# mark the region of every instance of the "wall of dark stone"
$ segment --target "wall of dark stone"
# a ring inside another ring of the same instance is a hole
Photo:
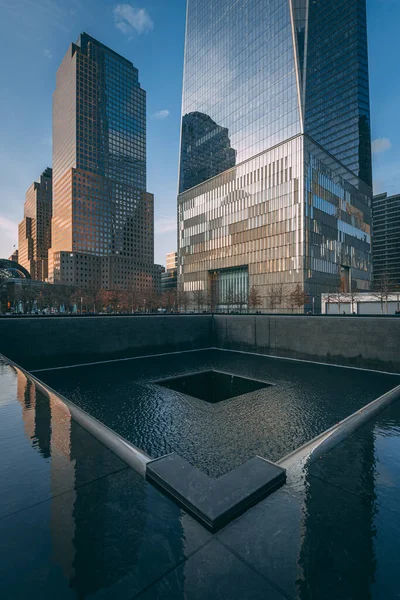
[[[53,317],[0,318],[0,352],[27,369],[34,369],[185,350],[193,350],[214,346],[222,348],[263,353],[270,355],[311,360],[400,372],[400,318],[368,317],[331,317],[256,315],[146,315],[141,316]]]
[[[46,317],[0,318],[0,352],[27,369],[43,368],[96,361],[209,347],[212,334],[212,315],[149,315],[135,316]]]
[[[254,315],[215,315],[213,322],[214,345],[223,348],[250,351],[278,356],[310,360],[400,372],[400,318],[368,317],[333,317]]]

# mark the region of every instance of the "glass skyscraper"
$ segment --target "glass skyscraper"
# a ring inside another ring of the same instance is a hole
[[[370,140],[368,68],[365,0],[251,0],[187,0],[187,10],[178,209],[178,275],[180,289],[189,292],[200,290],[212,295],[215,307],[231,304],[233,295],[242,306],[249,289],[256,286],[267,309],[272,296],[279,295],[282,310],[291,293],[300,286],[318,305],[320,293],[339,288],[368,289],[370,278],[371,145]]]
[[[26,193],[26,198],[24,206],[24,219],[19,225],[18,240],[20,264],[27,269],[33,279],[44,281],[48,278],[48,252],[51,245],[52,188],[52,169],[47,167],[43,173],[42,173],[38,182],[33,182]]]
[[[53,199],[52,244],[49,259],[50,281],[82,285],[97,285],[105,289],[134,287],[140,290],[151,290],[159,274],[154,265],[154,197],[146,191],[146,94],[140,85],[137,70],[132,63],[83,32],[76,44],[71,45],[57,72],[56,89],[53,98]]]

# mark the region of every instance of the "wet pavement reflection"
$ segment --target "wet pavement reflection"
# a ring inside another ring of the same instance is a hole
[[[394,404],[331,451],[303,470],[290,472],[286,485],[214,536],[210,534],[171,501],[150,485],[72,420],[67,407],[53,394],[43,395],[20,370],[0,362],[0,597],[11,600],[28,598],[51,599],[117,598],[126,599],[242,599],[356,600],[400,598],[397,570],[400,542],[400,401]]]

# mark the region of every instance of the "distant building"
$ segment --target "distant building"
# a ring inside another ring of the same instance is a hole
[[[322,294],[322,314],[330,314],[337,315],[342,314],[375,315],[387,315],[400,314],[400,289],[398,292],[394,291],[390,292],[370,292],[349,294],[338,292],[339,293]]]
[[[10,261],[18,263],[18,250],[17,248],[9,258]]]
[[[45,281],[48,276],[48,253],[51,243],[52,188],[52,168],[47,168],[41,175],[39,183],[34,181],[26,193],[26,198],[24,206],[24,220],[19,224],[18,235],[18,259],[20,264],[27,269],[34,280]]]
[[[173,253],[168,253],[166,256],[166,269],[169,270],[176,270],[177,266],[177,252],[171,252]]]
[[[374,287],[387,287],[400,288],[400,194],[389,196],[385,193],[373,197],[372,209],[373,221],[372,255],[373,263],[373,279]]]
[[[307,2],[298,0],[249,2],[242,0],[188,0],[187,7],[181,133],[180,174],[178,205],[178,289],[187,292],[204,291],[215,309],[246,305],[249,290],[254,286],[262,299],[261,308],[279,310],[297,288],[305,292],[318,310],[322,294],[342,285],[349,290],[368,290],[371,278],[371,217],[372,181],[366,0],[330,0]]]
[[[165,272],[161,274],[161,292],[163,293],[168,291],[177,289],[177,252],[173,252],[166,255],[166,268]]]
[[[139,291],[153,291],[159,274],[154,264],[154,197],[146,191],[146,92],[140,87],[138,71],[131,62],[83,32],[76,43],[71,45],[58,70],[53,103],[53,200],[52,245],[49,257],[49,281],[84,286],[98,286],[106,289],[135,287]]]

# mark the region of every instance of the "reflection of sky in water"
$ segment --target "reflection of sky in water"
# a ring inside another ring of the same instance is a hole
[[[258,453],[274,462],[396,385],[398,378],[374,373],[218,351],[204,351],[72,369],[50,371],[41,373],[42,379],[117,432],[154,457],[174,451],[212,475],[218,475],[231,469]],[[207,370],[211,368],[269,382],[276,385],[213,405],[150,382],[190,372]]]

